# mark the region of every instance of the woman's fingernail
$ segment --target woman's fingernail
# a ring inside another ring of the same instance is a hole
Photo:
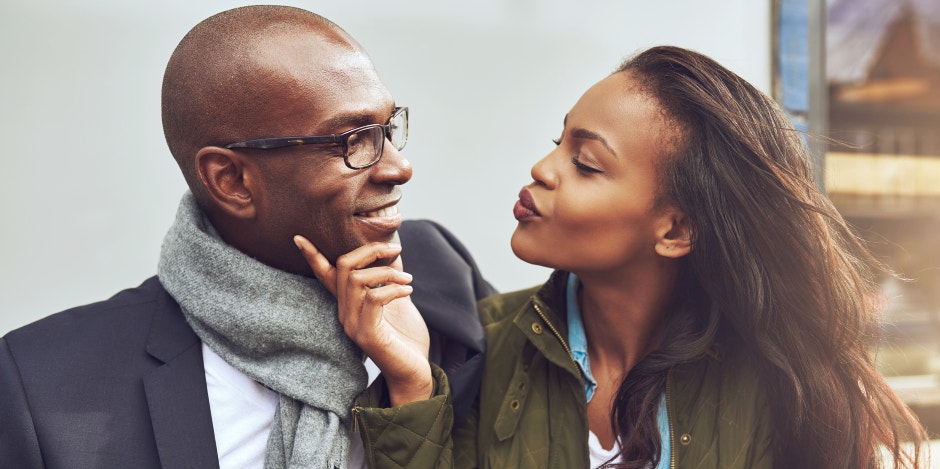
[[[298,236],[294,236],[293,240],[296,246],[299,250],[303,251],[303,247],[302,247]]]

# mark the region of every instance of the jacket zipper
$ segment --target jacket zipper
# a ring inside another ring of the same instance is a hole
[[[676,469],[676,457],[677,449],[675,437],[675,426],[673,420],[673,412],[671,409],[672,405],[671,400],[671,389],[669,375],[671,373],[671,369],[667,375],[666,388],[665,390],[666,394],[666,401],[667,419],[669,426],[670,450],[670,469]]]
[[[355,433],[359,432],[358,431],[358,423],[360,411],[358,405],[357,407],[353,407],[351,410],[353,422],[352,423],[352,431]]]
[[[580,376],[584,379],[584,374],[574,357],[566,341],[561,335],[556,328],[542,311],[538,304],[533,302],[534,309],[558,339],[574,365],[576,370],[578,370]]]
[[[582,371],[580,366],[574,358],[570,348],[567,343],[567,342],[558,331],[557,329],[547,317],[541,309],[538,304],[533,301],[532,304],[537,313],[560,342],[574,366],[578,371],[582,381],[585,379],[584,372]]]

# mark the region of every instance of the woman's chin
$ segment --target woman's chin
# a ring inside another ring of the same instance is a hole
[[[547,261],[545,250],[551,247],[534,241],[524,234],[519,232],[518,227],[512,236],[510,244],[513,252],[516,257],[525,262],[530,264],[553,268]]]

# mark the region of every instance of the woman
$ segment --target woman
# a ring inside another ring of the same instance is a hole
[[[885,450],[893,467],[918,467],[924,430],[875,370],[867,349],[877,324],[877,281],[884,272],[817,187],[801,140],[773,101],[736,75],[701,54],[674,47],[658,47],[642,52],[588,90],[568,113],[557,147],[531,169],[533,182],[523,188],[513,212],[519,223],[512,237],[512,250],[522,260],[557,270],[542,288],[492,297],[481,302],[481,316],[487,331],[488,361],[477,409],[450,440],[444,375],[435,370],[434,398],[391,409],[379,409],[378,392],[363,397],[357,410],[373,465],[418,467],[590,467],[803,468],[880,468]],[[369,266],[383,248],[365,246],[377,253],[333,270],[320,266],[318,275],[339,292],[341,314],[373,325],[381,323],[381,305],[407,297],[406,278]],[[350,334],[368,353],[382,355],[375,333]],[[407,365],[393,373],[396,388],[408,381]],[[414,383],[427,383],[427,372],[414,374]],[[316,250],[301,242],[312,265]],[[915,441],[909,452],[900,444]]]

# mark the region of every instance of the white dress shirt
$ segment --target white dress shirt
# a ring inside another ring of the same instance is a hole
[[[273,421],[278,401],[278,394],[250,378],[226,362],[203,343],[202,350],[209,402],[219,461],[221,469],[263,469],[268,437]],[[362,442],[359,435],[351,435],[349,469],[366,469]],[[368,372],[370,385],[380,372],[372,361],[367,359],[365,364]]]

